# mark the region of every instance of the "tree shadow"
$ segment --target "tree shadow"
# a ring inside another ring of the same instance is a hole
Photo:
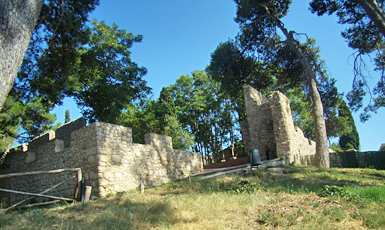
[[[177,209],[170,204],[167,199],[138,202],[135,202],[123,196],[106,199],[102,199],[95,202],[71,205],[63,208],[58,211],[47,211],[51,214],[42,213],[45,217],[46,223],[40,226],[42,228],[48,228],[56,225],[65,229],[150,229],[162,226],[168,227],[178,223],[184,222],[183,223],[196,221],[198,220],[184,219],[177,215]],[[32,216],[30,221],[34,221]]]

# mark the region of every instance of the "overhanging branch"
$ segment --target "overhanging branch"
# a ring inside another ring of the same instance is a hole
[[[281,41],[269,43],[263,42],[252,42],[247,45],[246,48],[245,47],[241,53],[241,55],[243,55],[245,51],[249,48],[254,45],[262,45],[266,47],[270,47],[275,46],[281,44],[285,44],[287,43],[286,39],[285,41]]]

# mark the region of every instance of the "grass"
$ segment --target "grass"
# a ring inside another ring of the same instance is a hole
[[[240,174],[233,174],[218,178],[203,180],[194,180],[190,183],[183,180],[166,184],[155,188],[146,189],[144,195],[134,190],[110,195],[108,198],[99,199],[85,204],[80,203],[55,205],[50,207],[16,211],[0,215],[0,229],[274,229],[385,229],[385,171],[370,169],[321,169],[310,167],[287,167],[284,175],[278,175],[263,169],[250,173],[246,171]]]

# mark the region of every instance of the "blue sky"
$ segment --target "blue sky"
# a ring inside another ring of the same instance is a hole
[[[141,34],[144,38],[142,43],[133,44],[132,53],[132,60],[148,69],[148,73],[144,78],[153,90],[154,98],[158,97],[162,87],[175,83],[176,78],[196,70],[202,70],[210,63],[210,55],[220,43],[235,37],[238,31],[238,26],[233,20],[236,13],[236,4],[231,0],[167,0],[163,1],[153,0],[101,0],[100,4],[90,16],[98,20],[105,20],[107,24],[115,23],[121,28],[136,35]],[[299,33],[305,33],[310,37],[315,38],[321,50],[321,58],[325,60],[330,75],[338,80],[336,84],[340,92],[347,93],[351,87],[353,76],[353,59],[350,55],[354,52],[348,46],[340,34],[345,27],[337,23],[337,18],[333,16],[319,17],[308,11],[308,0],[298,0],[293,2],[288,14],[283,20],[286,27]],[[381,143],[385,143],[385,125],[384,121],[385,109],[381,108],[366,124],[359,121],[359,113],[354,113],[355,122],[360,136],[361,150],[366,151],[379,149]],[[81,116],[80,111],[71,99],[65,99],[63,106],[57,107],[53,112],[57,114],[57,121],[63,123],[65,110],[70,110],[72,120]],[[372,87],[380,77],[378,73],[370,71]]]

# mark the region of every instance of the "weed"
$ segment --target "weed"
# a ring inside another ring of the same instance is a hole
[[[334,186],[325,185],[318,195],[322,197],[330,197],[337,196],[342,198],[346,200],[355,200],[359,199],[359,196],[350,192],[345,188],[337,186],[332,185]]]
[[[353,192],[357,194],[361,197],[363,202],[368,202],[366,203],[375,202],[384,202],[385,200],[385,186],[370,186],[366,187],[356,186],[358,187],[349,188],[349,191]]]
[[[49,207],[28,210],[14,211],[0,216],[0,229],[273,229],[359,229],[364,228],[385,229],[384,217],[385,213],[385,171],[370,169],[320,169],[313,167],[303,167],[285,166],[286,173],[282,175],[274,174],[262,168],[252,172],[248,171],[241,174],[188,182],[184,180],[176,181],[154,188],[148,188],[144,194],[140,194],[135,190],[118,193],[87,203],[62,204]],[[361,197],[351,202],[352,197]],[[319,194],[327,198],[320,197],[315,194]]]
[[[125,191],[120,191],[122,192],[117,192],[115,196],[118,197],[120,197],[125,195],[128,193]]]
[[[260,184],[258,182],[254,182],[250,183],[247,181],[241,181],[240,183],[236,184],[231,183],[225,184],[220,184],[220,188],[224,191],[234,194],[242,193],[243,192],[252,193],[258,190],[261,190],[265,188]]]

